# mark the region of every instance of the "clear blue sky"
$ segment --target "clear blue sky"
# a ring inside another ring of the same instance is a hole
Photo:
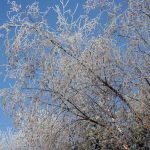
[[[7,113],[3,111],[2,107],[0,105],[0,130],[4,130],[3,131],[7,130],[7,128],[11,128],[13,125],[12,120]],[[9,5],[7,4],[7,0],[0,0],[0,25],[1,25],[7,21],[7,19],[6,14],[9,9]],[[60,3],[59,0],[37,0],[39,3],[41,10],[44,11],[48,6],[52,6],[56,5]],[[5,82],[4,79],[4,75],[5,73],[4,68],[0,67],[0,72],[4,73],[2,74],[0,74],[0,89],[4,88],[8,88],[12,82],[12,81],[8,79]],[[3,43],[2,39],[0,39],[0,65],[8,63],[6,57],[4,53],[4,47],[2,43]],[[77,13],[81,13],[82,9],[81,8],[82,4],[86,1],[84,0],[70,0],[69,7],[73,8],[74,7],[75,7],[78,2],[79,6],[78,11]],[[28,5],[32,4],[35,0],[16,0],[17,4],[21,4],[23,7],[24,8]],[[52,20],[48,20],[53,24],[55,24],[56,18],[52,19],[52,15],[48,17]]]

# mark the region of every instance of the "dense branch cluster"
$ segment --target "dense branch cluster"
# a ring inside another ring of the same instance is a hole
[[[149,0],[126,0],[119,3],[114,0],[86,0],[84,6],[84,13],[79,16],[75,15],[78,8],[78,4],[73,10],[68,8],[69,1],[60,0],[60,5],[53,7],[49,7],[45,12],[41,12],[37,1],[23,11],[16,2],[9,2],[11,8],[8,14],[8,22],[0,26],[1,31],[5,31],[3,36],[5,41],[5,50],[8,60],[6,67],[6,77],[15,80],[15,84],[10,88],[0,90],[0,100],[5,109],[8,110],[14,119],[16,127],[16,131],[8,136],[10,143],[6,142],[7,138],[2,136],[1,144],[3,148],[18,150],[62,150],[93,150],[120,149],[131,150],[137,149],[141,150],[149,149],[150,143],[149,139],[150,133],[150,53],[149,49],[150,45],[150,37],[149,33],[150,27],[150,4]],[[48,18],[48,13],[53,13],[57,14],[56,28],[53,30],[49,24],[50,18]]]

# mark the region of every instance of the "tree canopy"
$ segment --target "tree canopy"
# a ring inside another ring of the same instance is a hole
[[[8,145],[7,149],[22,150],[62,150],[105,150],[110,149],[115,150],[119,149],[132,150],[142,150],[149,149],[150,143],[149,139],[150,135],[150,53],[149,49],[150,45],[150,0],[126,0],[118,2],[114,0],[86,0],[83,6],[84,11],[82,15],[77,16],[78,6],[77,4],[72,11],[67,5],[73,1],[60,0],[60,5],[52,7],[48,7],[44,12],[40,10],[38,2],[35,2],[24,10],[15,2],[8,2],[11,6],[10,10],[7,15],[8,21],[0,26],[3,35],[5,46],[5,53],[8,59],[8,64],[5,65],[6,72],[6,77],[15,80],[15,84],[10,88],[0,90],[0,101],[6,111],[8,111],[13,118],[16,126],[16,131],[12,133],[9,144],[2,144],[4,148]],[[49,23],[53,18],[46,17],[51,12],[56,14],[56,23],[54,30]]]

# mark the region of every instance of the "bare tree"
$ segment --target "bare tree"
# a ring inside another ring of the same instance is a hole
[[[103,0],[87,0],[84,5],[85,13],[77,18],[76,13],[78,4],[73,12],[67,8],[69,1],[60,0],[60,6],[49,8],[45,12],[41,12],[38,3],[35,2],[24,11],[21,10],[21,6],[14,2],[10,2],[12,7],[8,13],[8,22],[4,24],[0,27],[2,30],[6,30],[5,39],[5,52],[8,58],[8,64],[6,65],[7,77],[14,79],[16,81],[12,88],[1,90],[0,94],[2,103],[14,118],[15,122],[27,139],[35,144],[31,149],[38,149],[39,139],[45,140],[49,137],[48,144],[42,142],[42,149],[124,149],[128,150],[148,147],[150,131],[149,121],[150,109],[149,96],[150,98],[150,71],[149,62],[150,58],[149,45],[150,47],[149,24],[150,17],[149,10],[149,0],[135,0],[124,1],[119,4],[115,1]],[[47,14],[52,12],[57,14],[56,29],[53,31],[47,20]],[[138,137],[142,138],[144,143],[140,145],[136,142]],[[42,109],[46,113],[39,122]],[[94,10],[96,17],[91,17]],[[104,17],[108,20],[104,24]],[[54,121],[56,116],[58,116],[58,120]],[[53,134],[48,132],[53,129]],[[28,150],[29,143],[25,146]]]

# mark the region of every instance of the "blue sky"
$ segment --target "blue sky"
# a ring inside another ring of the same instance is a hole
[[[0,105],[0,130],[4,131],[8,129],[9,128],[13,127],[13,122],[11,118],[7,113],[6,111],[5,113]],[[7,0],[0,0],[0,25],[1,25],[6,22],[7,22],[7,15],[6,17],[7,12],[9,9],[9,5],[7,4]],[[40,7],[40,8],[43,12],[48,6],[52,6],[56,5],[60,3],[59,0],[38,0]],[[12,82],[12,81],[8,79],[5,81],[4,82],[4,77],[5,73],[4,68],[0,67],[0,89],[4,88],[8,88]],[[7,63],[7,59],[4,53],[3,39],[0,39],[0,65],[5,64]],[[70,0],[69,7],[73,8],[74,7],[75,7],[78,2],[79,6],[78,9],[77,14],[81,13],[82,10],[81,9],[82,4],[86,1],[84,0]],[[17,4],[21,4],[23,9],[28,5],[32,4],[35,0],[16,0]],[[54,17],[52,20],[52,14],[48,17],[51,18],[50,22],[55,25],[55,23],[56,19]]]

